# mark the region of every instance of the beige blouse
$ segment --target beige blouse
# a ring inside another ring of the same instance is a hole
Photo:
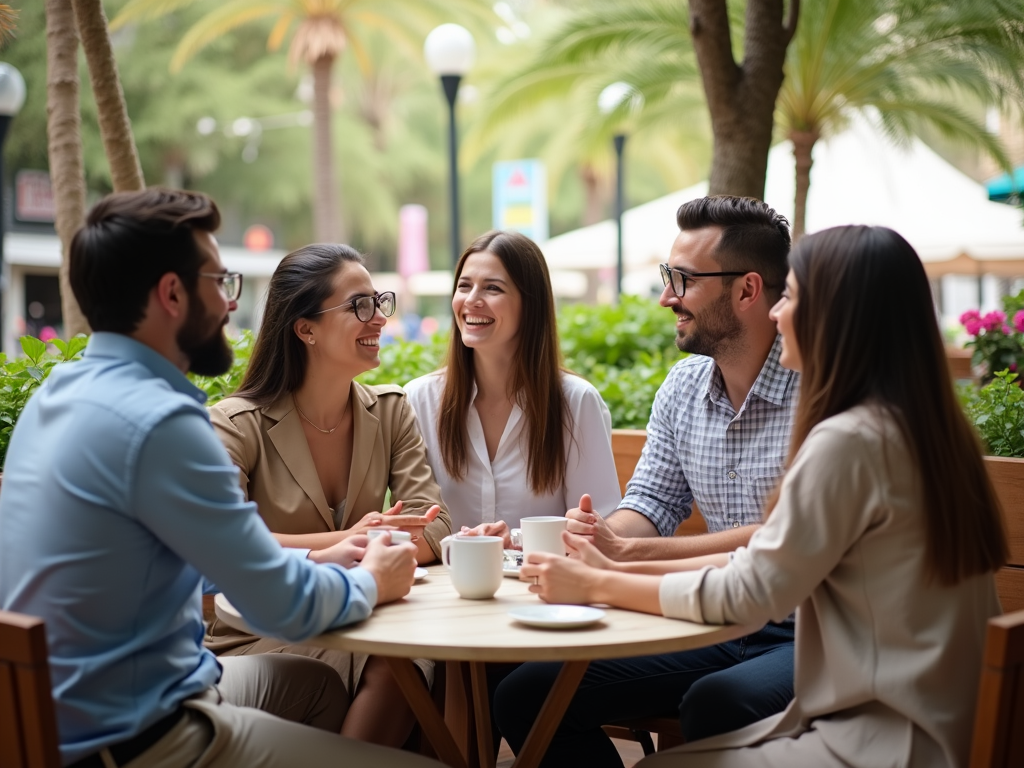
[[[667,616],[718,624],[779,621],[797,607],[794,700],[787,711],[737,732],[697,742],[681,749],[695,752],[749,745],[782,736],[797,736],[813,726],[819,735],[811,741],[851,766],[910,765],[926,752],[944,755],[946,766],[967,766],[987,619],[1001,613],[991,573],[946,586],[926,576],[926,533],[923,495],[919,475],[894,421],[878,409],[861,406],[820,423],[809,435],[784,479],[779,502],[766,523],[725,567],[665,576],[660,591],[661,607]]]

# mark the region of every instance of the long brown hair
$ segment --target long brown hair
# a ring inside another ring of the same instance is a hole
[[[525,422],[524,435],[530,487],[536,495],[555,492],[564,482],[566,463],[564,433],[573,429],[561,382],[561,356],[557,333],[555,307],[546,261],[538,246],[524,235],[514,232],[491,231],[481,236],[466,249],[456,266],[454,285],[456,289],[467,258],[476,253],[487,251],[499,258],[521,296],[521,315],[508,390],[523,410]],[[446,472],[460,481],[466,473],[468,437],[466,423],[474,377],[473,350],[464,345],[457,323],[453,322],[446,362],[447,368],[437,424],[439,442]]]
[[[300,319],[312,317],[335,291],[334,278],[347,263],[364,264],[363,257],[354,249],[344,244],[311,244],[284,256],[271,277],[259,332],[241,387],[235,394],[253,401],[261,406],[267,406],[285,394],[296,390],[303,384],[309,355],[306,346],[293,331],[294,323]]]
[[[934,311],[929,284],[921,261],[911,245],[897,233],[884,227],[851,226],[834,228],[804,237],[790,254],[790,265],[798,286],[793,322],[802,363],[800,395],[789,455],[790,463],[815,425],[862,403],[874,403],[885,409],[897,423],[917,465],[924,494],[929,570],[941,583],[951,585],[973,575],[994,571],[1008,561],[1008,546],[997,499],[983,463],[980,442],[963,413],[954,392]]]

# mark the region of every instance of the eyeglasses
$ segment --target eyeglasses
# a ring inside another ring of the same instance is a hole
[[[213,273],[206,273],[200,272],[198,276],[207,277],[216,280],[219,288],[225,298],[229,301],[237,301],[240,296],[243,282],[243,274],[235,272]]]
[[[335,306],[311,314],[317,315],[347,306],[351,306],[358,320],[364,323],[369,322],[373,317],[378,307],[384,317],[390,317],[394,314],[396,307],[396,296],[394,292],[389,291],[382,293],[376,293],[371,296],[360,296]]]
[[[720,272],[688,272],[675,268],[670,267],[667,263],[659,264],[660,271],[664,286],[671,284],[674,293],[681,298],[685,295],[686,287],[686,281],[694,278],[726,276],[740,276],[748,273],[745,272],[734,271]]]

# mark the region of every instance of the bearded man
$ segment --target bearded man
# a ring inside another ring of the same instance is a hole
[[[570,532],[589,537],[603,553],[616,560],[670,560],[732,551],[746,544],[761,522],[763,506],[784,471],[798,387],[798,375],[780,366],[780,341],[769,313],[785,285],[790,238],[788,221],[760,200],[716,195],[689,201],[676,212],[679,230],[667,264],[659,265],[665,287],[659,302],[675,314],[678,349],[692,354],[674,366],[654,399],[644,451],[619,508],[604,520],[593,512],[587,495],[568,513]],[[793,617],[741,639],[704,649],[591,664],[541,765],[623,766],[618,753],[600,726],[628,719],[678,713],[687,742],[734,730],[784,710],[793,696]],[[520,666],[497,687],[494,717],[514,752],[520,749],[561,666],[557,663],[533,663]],[[679,524],[690,516],[695,500],[708,526],[707,535],[672,536]]]

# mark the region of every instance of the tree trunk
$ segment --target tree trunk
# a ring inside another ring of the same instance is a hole
[[[88,65],[105,151],[110,167],[114,191],[131,191],[144,189],[145,185],[120,82],[101,0],[71,0]]]
[[[792,236],[794,244],[805,233],[807,200],[810,183],[810,173],[813,161],[812,154],[813,148],[820,136],[818,131],[794,131],[790,132],[789,137],[793,145],[793,153],[795,161],[795,185],[794,218],[792,224]]]
[[[784,0],[748,0],[745,23],[744,60],[739,66],[733,56],[726,0],[689,0],[691,32],[711,118],[713,133],[713,151],[708,194],[727,194],[763,198],[768,154],[772,137],[775,103],[783,78],[783,67],[787,47],[794,33],[799,9],[799,0],[790,0],[789,21],[784,21]]]
[[[602,193],[601,178],[590,163],[583,163],[579,169],[579,175],[584,187],[585,199],[585,205],[582,224],[586,226],[597,223],[607,217],[605,210],[605,197]]]
[[[63,322],[66,337],[89,332],[89,326],[77,304],[69,283],[70,241],[85,219],[85,188],[83,155],[80,130],[79,85],[77,63],[78,37],[71,0],[46,0],[47,68],[47,126],[49,163],[55,204],[55,225],[62,244],[63,257],[59,274]]]
[[[315,239],[319,242],[343,242],[345,233],[340,209],[338,184],[335,173],[332,134],[332,113],[330,101],[330,90],[334,56],[321,56],[312,63],[314,91],[313,110],[314,114],[313,131],[313,151],[314,195],[313,206]]]

